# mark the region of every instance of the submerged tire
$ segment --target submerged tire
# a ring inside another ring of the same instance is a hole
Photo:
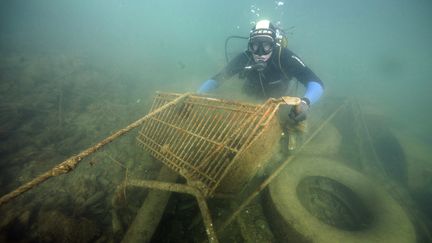
[[[365,117],[366,122],[371,138],[371,143],[378,158],[379,167],[383,169],[385,174],[392,179],[402,184],[407,184],[407,166],[406,155],[404,149],[395,135],[391,130],[386,124],[387,120],[379,119],[379,117],[369,116]],[[377,165],[369,165],[373,167]]]
[[[331,160],[313,157],[303,159],[298,159],[289,165],[285,169],[269,186],[269,191],[273,209],[277,217],[279,235],[283,235],[283,241],[292,242],[416,242],[415,228],[404,210],[384,189],[361,174],[341,164]]]

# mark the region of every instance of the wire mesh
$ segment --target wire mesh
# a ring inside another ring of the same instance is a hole
[[[239,153],[250,144],[268,123],[278,106],[272,102],[267,102],[263,105],[255,105],[197,96],[188,96],[183,102],[169,108],[150,118],[142,127],[137,137],[138,143],[154,157],[186,178],[189,184],[198,188],[207,196],[211,196]],[[155,110],[178,97],[180,94],[164,93],[158,93],[154,99],[151,111]]]

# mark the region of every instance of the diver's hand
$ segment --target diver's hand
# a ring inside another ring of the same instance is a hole
[[[301,100],[300,104],[297,105],[292,108],[290,114],[289,113],[290,118],[297,122],[299,122],[303,121],[307,118],[307,114],[309,110],[310,107],[309,106],[307,98],[301,98]]]
[[[218,84],[218,81],[210,79],[208,80],[207,80],[201,85],[197,91],[198,94],[205,94],[210,92],[217,88]]]

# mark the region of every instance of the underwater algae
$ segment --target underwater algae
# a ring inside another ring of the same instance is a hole
[[[1,190],[3,194],[36,177],[60,161],[97,141],[97,139],[107,135],[114,129],[134,119],[146,110],[146,102],[138,103],[133,100],[126,100],[122,94],[126,92],[124,85],[117,80],[122,74],[90,66],[79,58],[73,57],[42,54],[37,55],[11,54],[0,59],[2,72],[1,89],[2,112],[1,147]],[[134,149],[134,137],[128,137],[90,158],[75,172],[64,177],[57,178],[15,200],[13,204],[2,206],[1,213],[0,233],[2,241],[32,239],[38,241],[48,240],[47,229],[54,230],[46,225],[56,222],[47,220],[44,225],[36,223],[51,215],[58,215],[59,220],[64,221],[72,231],[58,231],[54,239],[66,239],[68,234],[77,234],[75,225],[82,223],[66,223],[71,220],[80,219],[93,225],[94,233],[85,233],[84,239],[104,238],[109,230],[102,230],[107,227],[111,228],[111,219],[107,217],[111,194],[125,175],[125,167],[130,168],[129,175],[138,173],[142,176],[151,176],[155,168],[150,159],[139,150]],[[121,162],[121,167],[112,158]],[[136,165],[134,161],[143,161]]]

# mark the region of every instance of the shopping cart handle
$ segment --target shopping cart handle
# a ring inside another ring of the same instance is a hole
[[[280,98],[280,102],[288,105],[297,105],[301,103],[301,99],[299,97],[283,96]]]

